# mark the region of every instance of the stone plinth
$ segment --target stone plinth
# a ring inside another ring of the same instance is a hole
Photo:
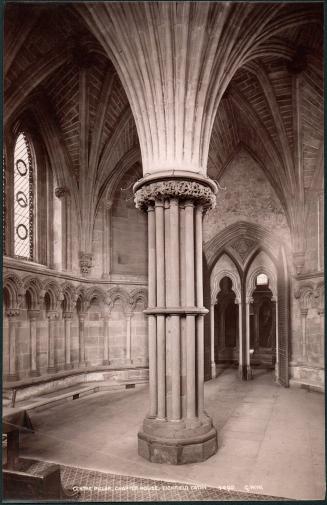
[[[195,423],[165,421],[146,419],[144,422],[142,431],[138,433],[138,454],[151,462],[158,463],[175,464],[173,465],[192,463],[204,461],[216,453],[217,449],[217,432],[213,426],[210,418],[203,415],[201,419],[197,419]]]

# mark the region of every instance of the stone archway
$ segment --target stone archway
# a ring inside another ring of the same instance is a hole
[[[252,370],[251,366],[258,361],[268,361],[271,354],[271,364],[276,363],[278,367],[278,325],[276,319],[278,320],[277,270],[272,260],[266,252],[260,251],[252,260],[248,269],[245,281],[245,313],[246,329],[244,346],[245,350],[246,379],[252,379]],[[269,309],[271,317],[271,326],[270,331],[274,333],[271,336],[271,341],[270,352],[262,350],[260,344],[260,315],[266,319],[267,314],[263,312]],[[258,280],[261,276],[266,279],[266,289],[258,290]]]
[[[210,278],[210,296],[211,300],[210,311],[211,333],[211,376],[213,379],[216,375],[217,355],[217,331],[214,330],[217,328],[217,319],[219,319],[225,338],[225,315],[225,311],[230,304],[233,295],[233,303],[238,305],[238,310],[234,310],[238,317],[237,328],[237,345],[234,347],[233,352],[229,350],[224,358],[228,359],[237,360],[240,369],[242,366],[242,321],[241,298],[241,281],[239,273],[235,264],[229,255],[224,253],[217,261],[212,270]],[[218,301],[218,296],[222,289],[222,282],[227,278],[230,282],[230,287],[229,294],[225,300],[225,304],[221,299],[221,313],[217,312],[216,306]]]

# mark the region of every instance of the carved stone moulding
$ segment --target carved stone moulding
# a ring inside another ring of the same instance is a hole
[[[163,201],[172,198],[176,198],[181,202],[190,200],[199,205],[203,205],[205,211],[214,208],[216,204],[216,199],[217,187],[215,183],[207,177],[197,174],[193,174],[181,171],[175,171],[173,172],[153,174],[138,181],[134,186],[134,199],[136,207],[142,210],[146,210],[149,205],[154,205],[156,201]]]

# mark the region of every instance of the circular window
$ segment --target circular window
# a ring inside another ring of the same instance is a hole
[[[19,158],[16,162],[16,168],[18,172],[21,176],[25,176],[27,174],[28,168],[24,160],[20,159]]]
[[[18,237],[22,240],[26,240],[27,236],[28,236],[28,232],[27,227],[23,224],[19,224],[16,228],[16,233]]]

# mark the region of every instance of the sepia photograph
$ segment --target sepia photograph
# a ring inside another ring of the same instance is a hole
[[[324,3],[320,1],[16,1],[3,1],[3,45],[2,304],[2,502],[7,503],[81,502],[324,501],[326,492],[325,432],[324,208]]]

